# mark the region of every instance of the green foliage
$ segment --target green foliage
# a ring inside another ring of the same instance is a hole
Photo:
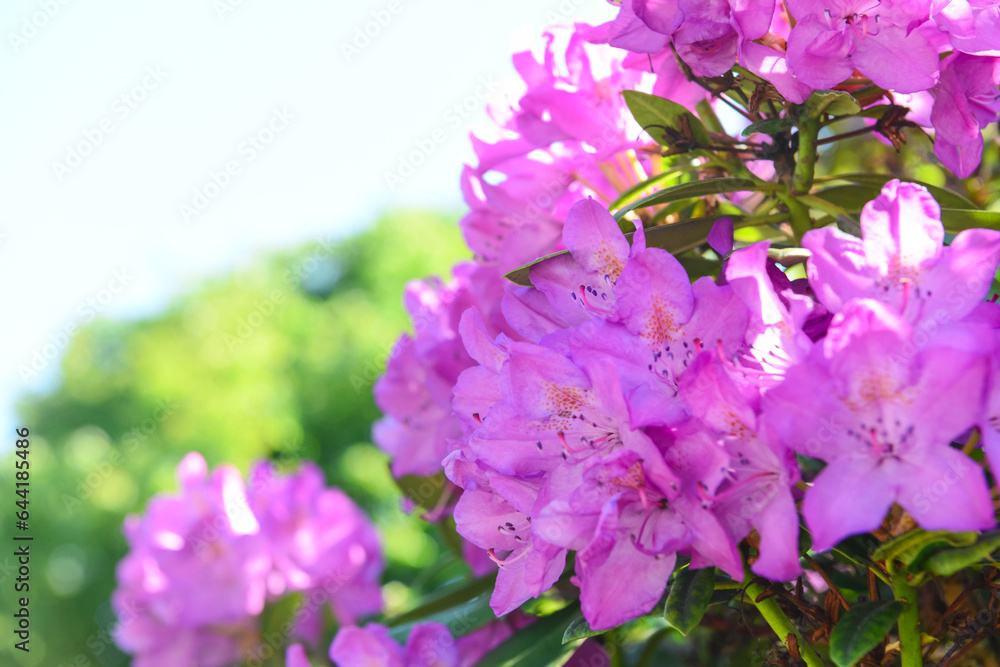
[[[919,528],[915,528],[885,543],[872,552],[871,559],[877,561],[885,561],[887,570],[891,573],[896,573],[896,562],[901,563],[912,571],[916,571],[912,566],[926,560],[928,554],[944,546],[953,546],[964,547],[976,542],[976,533],[953,533],[946,531],[929,531]]]
[[[659,190],[621,209],[615,213],[615,218],[620,219],[628,212],[636,209],[680,200],[719,194],[746,191],[769,190],[774,188],[768,184],[763,184],[744,178],[716,178],[680,184]]]
[[[606,631],[600,630],[593,630],[582,615],[571,622],[565,629],[562,640],[563,644],[586,638],[603,634]]]
[[[477,667],[513,667],[517,665],[531,665],[541,667],[556,667],[565,663],[577,647],[574,643],[563,645],[560,639],[564,634],[568,624],[579,611],[579,605],[573,603],[559,611],[540,618],[524,629],[520,630],[477,663]]]
[[[667,598],[664,616],[666,621],[684,635],[688,634],[701,620],[712,599],[715,583],[715,567],[710,567],[694,570],[689,567],[676,573]]]
[[[426,596],[420,605],[388,620],[385,625],[392,628],[405,627],[407,632],[412,625],[419,622],[437,621],[442,623],[441,616],[462,615],[463,611],[467,613],[473,610],[477,612],[483,607],[487,608],[496,578],[496,574],[468,581],[458,581]],[[490,619],[495,617],[490,611]]]
[[[846,92],[833,90],[815,91],[804,104],[816,117],[823,113],[833,116],[843,116],[856,114],[861,111],[861,106],[851,94]]]
[[[381,525],[387,559],[387,599],[392,613],[465,568],[453,558],[435,571],[425,569],[448,554],[433,528],[399,511],[399,494],[387,470],[387,458],[368,442],[371,424],[379,415],[371,396],[371,383],[382,371],[396,336],[409,325],[400,298],[405,282],[416,276],[446,273],[465,253],[456,224],[450,216],[397,211],[360,236],[340,241],[323,241],[261,259],[247,269],[206,282],[170,305],[164,313],[133,323],[98,321],[80,331],[67,350],[58,387],[49,395],[26,398],[20,405],[21,422],[32,429],[32,529],[33,533],[32,620],[39,631],[33,638],[31,654],[17,657],[22,665],[120,665],[128,660],[113,647],[108,634],[115,621],[108,602],[114,583],[114,566],[127,550],[120,526],[127,512],[141,512],[152,493],[176,489],[172,470],[187,451],[202,451],[211,467],[229,461],[245,472],[252,460],[268,457],[289,468],[301,459],[315,459],[326,472],[328,483],[342,487]],[[11,615],[3,609],[0,632],[11,637]]]
[[[752,123],[745,128],[741,133],[742,136],[749,136],[756,133],[768,134],[769,135],[778,134],[790,128],[794,127],[794,122],[786,118],[770,118]]]
[[[695,142],[701,144],[709,144],[708,133],[700,119],[678,103],[659,97],[636,91],[624,91],[623,96],[630,110],[637,121],[657,143],[667,147],[675,147],[680,141]]]
[[[405,475],[395,480],[396,484],[403,495],[412,501],[418,507],[426,509],[433,509],[439,501],[446,487],[447,481],[443,471],[439,471],[436,475],[424,477],[413,475]]]
[[[830,639],[830,657],[838,667],[851,667],[883,640],[894,625],[903,608],[903,603],[896,601],[873,601],[856,604],[841,618],[832,631]]]
[[[927,569],[938,575],[945,576],[950,576],[961,570],[975,565],[985,559],[992,562],[991,554],[1000,548],[1000,531],[993,531],[982,535],[973,545],[942,549],[929,557],[926,563]]]

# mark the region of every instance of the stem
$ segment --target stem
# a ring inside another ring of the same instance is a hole
[[[756,603],[756,598],[765,592],[764,587],[752,581],[746,586],[746,593],[768,624],[787,648],[787,638],[791,635],[796,638],[800,655],[808,667],[824,667],[824,664],[811,645],[806,642],[800,632],[789,619],[773,596]]]
[[[698,145],[699,148],[703,148],[707,150],[750,154],[754,156],[753,159],[761,159],[762,153],[751,145],[745,144],[743,149],[736,146],[708,145]]]
[[[795,167],[792,178],[792,194],[807,194],[812,187],[815,170],[815,164],[817,160],[817,138],[820,128],[819,119],[807,117],[798,125],[798,153]]]
[[[979,443],[981,435],[980,429],[976,428],[972,433],[969,438],[967,442],[963,447],[962,452],[967,455],[971,454],[971,453]]]
[[[737,87],[728,92],[735,93],[744,107],[746,107],[751,116],[755,116],[756,120],[760,120],[760,114],[749,110],[749,100],[746,95],[741,88]]]
[[[808,207],[793,195],[779,194],[775,195],[787,206],[789,214],[789,219],[794,233],[797,240],[801,241],[803,235],[812,228],[812,221],[810,217]]]
[[[964,644],[958,652],[952,655],[946,655],[945,660],[940,663],[942,667],[950,667],[956,661],[960,659],[969,651],[987,636],[981,632],[974,636],[968,643]],[[949,654],[955,649],[953,648],[949,650]]]
[[[748,112],[737,105],[727,97],[721,94],[719,94],[715,97],[734,110],[752,123],[760,119],[756,118]]]
[[[965,598],[973,592],[989,584],[996,578],[997,572],[996,568],[989,571],[981,573],[982,579],[978,576],[968,587],[964,588],[943,613],[940,615],[929,633],[930,637],[936,638],[923,648],[924,656],[929,655],[934,646],[938,644],[940,640],[936,639],[939,633],[944,625],[944,621],[959,609]]]
[[[850,131],[837,135],[830,136],[815,142],[817,146],[835,142],[845,139],[868,134],[874,130],[874,126],[870,127],[866,127],[856,130]]]
[[[874,563],[870,561],[865,562],[854,557],[847,553],[834,548],[831,552],[838,554],[846,560],[861,568],[866,569],[877,577],[887,586],[891,587],[891,583],[885,572]]]
[[[815,166],[817,159],[817,140],[820,127],[819,118],[804,113],[798,123],[798,149],[789,194],[779,197],[788,208],[792,227],[796,237],[800,242],[803,235],[812,228],[812,222],[806,205],[797,198],[798,195],[808,194],[812,188],[815,175]]]
[[[902,667],[922,667],[921,642],[919,628],[919,611],[917,605],[917,591],[907,583],[903,574],[893,577],[892,586],[895,599],[904,602],[904,609],[898,619],[899,637]]]

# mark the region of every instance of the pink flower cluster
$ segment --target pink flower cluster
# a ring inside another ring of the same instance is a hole
[[[340,667],[473,667],[496,647],[512,636],[515,631],[530,621],[528,617],[496,621],[456,639],[445,624],[434,622],[416,623],[409,631],[404,646],[393,639],[388,628],[379,624],[371,624],[364,627],[347,627],[340,630],[329,649],[329,658]],[[586,667],[609,664],[610,659],[606,651],[596,642],[588,641],[581,644],[565,664],[566,667]],[[286,652],[286,667],[312,667],[302,645],[291,645]]]
[[[342,625],[382,609],[379,581],[384,563],[375,529],[356,505],[340,490],[324,488],[322,471],[307,462],[296,475],[278,476],[268,462],[256,465],[246,485],[237,469],[224,465],[209,473],[202,455],[191,453],[177,467],[180,494],[155,496],[143,516],[129,516],[123,528],[131,550],[117,568],[118,587],[111,600],[121,622],[115,639],[124,650],[133,654],[136,667],[173,667],[177,665],[216,667],[258,656],[262,649],[274,651],[273,641],[261,639],[258,618],[267,603],[291,592],[301,592],[305,602],[288,635],[318,641],[322,627],[323,608],[328,606]]]
[[[511,636],[512,630],[507,623],[497,621],[458,639],[454,638],[446,626],[440,623],[430,622],[415,624],[409,634],[404,647],[391,638],[386,627],[376,624],[371,624],[363,628],[353,627],[341,629],[330,646],[329,657],[339,667],[365,667],[369,665],[378,665],[386,667],[421,667],[425,666],[456,667],[471,667],[481,660],[490,650]],[[296,667],[290,661],[287,667]]]
[[[710,77],[726,74],[738,63],[775,86],[788,101],[801,104],[815,90],[829,89],[840,85],[857,86],[871,83],[891,93],[917,94],[917,104],[926,103],[933,108],[930,121],[935,131],[935,152],[942,162],[963,179],[978,166],[982,152],[981,130],[997,120],[1000,109],[1000,9],[993,0],[747,0],[622,0],[617,18],[610,24],[609,43],[637,54],[652,54],[653,60],[674,48],[696,75]]]
[[[644,56],[638,58],[606,45],[607,29],[578,24],[574,29],[553,29],[545,34],[545,51],[537,56],[529,51],[514,54],[514,64],[523,81],[524,92],[510,109],[490,109],[498,126],[492,142],[472,136],[478,164],[462,170],[462,193],[470,211],[459,224],[477,261],[456,266],[453,280],[446,284],[437,279],[411,282],[403,298],[414,325],[414,334],[401,336],[374,391],[375,402],[385,415],[373,428],[373,441],[393,457],[392,470],[395,476],[433,474],[441,469],[441,462],[449,450],[448,442],[476,425],[471,414],[452,411],[452,390],[461,371],[478,364],[466,351],[459,334],[460,317],[470,306],[477,306],[492,337],[501,333],[520,339],[507,322],[501,301],[507,285],[501,274],[546,254],[562,249],[562,224],[572,203],[591,195],[609,204],[623,191],[649,177],[650,161],[636,152],[642,132],[621,98],[622,90],[642,90],[670,96],[692,106],[707,94],[686,80],[672,60],[665,60],[655,84]]]
[[[993,506],[983,470],[951,443],[964,441],[973,427],[982,426],[989,458],[999,463],[992,408],[1000,404],[996,382],[998,306],[984,301],[1000,260],[1000,232],[968,229],[946,247],[938,206],[923,187],[892,180],[862,213],[863,240],[827,228],[806,233],[804,244],[812,252],[808,280],[790,281],[767,257],[767,241],[729,253],[722,278],[691,281],[680,263],[665,250],[647,247],[640,227],[630,245],[608,212],[594,200],[580,201],[569,212],[562,236],[569,252],[531,267],[532,289],[508,291],[504,303],[531,301],[533,310],[505,308],[508,321],[524,340],[491,336],[475,308],[464,313],[460,327],[465,347],[480,364],[463,372],[455,387],[455,411],[476,410],[478,426],[455,442],[444,466],[449,478],[464,490],[453,513],[463,537],[488,551],[500,568],[491,605],[500,616],[554,586],[572,550],[583,613],[593,629],[608,629],[650,610],[660,598],[679,555],[690,556],[690,568],[717,567],[738,581],[745,576],[738,544],[755,529],[760,550],[751,560],[755,574],[786,581],[800,574],[797,499],[805,488],[802,512],[815,549],[828,549],[849,535],[877,529],[892,503],[899,503],[927,530],[980,530],[994,526]],[[827,461],[810,487],[801,485],[796,453]]]
[[[715,567],[741,581],[746,559],[754,573],[776,581],[799,576],[800,510],[815,550],[879,527],[893,502],[905,508],[924,528],[963,531],[993,527],[994,513],[984,471],[969,456],[977,428],[990,463],[1000,467],[1000,306],[984,301],[1000,261],[1000,232],[965,230],[947,246],[936,200],[921,186],[892,180],[861,214],[862,240],[829,228],[807,231],[808,279],[791,280],[769,257],[767,241],[734,251],[733,227],[720,222],[707,239],[724,262],[720,277],[692,280],[678,259],[664,249],[648,247],[641,222],[629,241],[607,210],[623,191],[647,180],[660,165],[637,141],[642,135],[618,93],[624,90],[650,91],[691,109],[709,97],[686,78],[674,55],[696,77],[718,77],[741,65],[773,85],[790,103],[803,104],[815,89],[877,87],[881,102],[904,98],[935,128],[935,149],[944,164],[963,177],[976,168],[982,149],[981,131],[1000,111],[1000,17],[995,3],[916,0],[749,1],[622,0],[617,18],[603,26],[550,31],[544,52],[514,56],[525,91],[509,109],[493,110],[498,134],[491,142],[473,137],[478,163],[463,170],[462,191],[470,210],[460,223],[476,262],[459,266],[451,283],[412,283],[405,297],[416,331],[401,338],[374,395],[384,414],[372,438],[392,456],[395,476],[444,473],[453,485],[439,509],[452,510],[459,533],[499,567],[491,606],[501,616],[548,590],[562,577],[570,551],[584,616],[594,630],[610,628],[647,612],[659,601],[680,556],[693,568]],[[562,249],[530,268],[531,288],[505,284],[501,273]],[[738,550],[747,537],[748,558]]]
[[[622,192],[649,177],[650,160],[636,152],[645,138],[620,95],[625,89],[665,95],[689,107],[708,97],[703,89],[687,81],[672,60],[662,62],[658,80],[649,73],[646,57],[629,56],[625,51],[607,46],[607,29],[578,24],[574,29],[552,29],[545,33],[546,49],[537,56],[529,51],[514,54],[514,65],[523,81],[524,92],[511,108],[491,110],[496,126],[496,136],[490,141],[472,136],[478,165],[465,167],[462,176],[462,194],[470,210],[460,223],[466,239],[478,261],[508,271],[560,248],[560,230],[571,203],[590,195],[609,204]]]

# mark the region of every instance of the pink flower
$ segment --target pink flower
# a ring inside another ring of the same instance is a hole
[[[789,0],[788,6],[797,21],[788,38],[788,63],[791,70],[802,82],[816,89],[831,88],[849,78],[856,68],[876,84],[886,89],[907,93],[928,89],[936,83],[938,76],[938,57],[936,49],[924,35],[911,29],[927,18],[926,2],[904,0]]]
[[[715,355],[700,355],[681,381],[681,391],[692,413],[717,434],[728,455],[726,479],[712,497],[702,494],[734,542],[739,542],[755,527],[761,538],[760,555],[751,568],[755,573],[773,580],[787,581],[800,574],[798,543],[798,519],[791,488],[799,479],[798,466],[792,451],[782,445],[759,415],[760,394],[748,386],[740,386]]]
[[[616,23],[611,26],[616,32],[615,44],[637,52],[644,52],[657,44],[656,39],[636,23],[636,19],[645,25],[648,31],[669,37],[680,56],[697,76],[719,76],[729,71],[737,61],[743,43],[763,37],[768,31],[775,5],[773,0],[745,0],[741,2],[726,0],[633,0],[629,6],[623,4]]]
[[[461,222],[463,232],[478,261],[498,265],[504,272],[562,248],[559,231],[572,203],[589,195],[610,204],[621,192],[647,178],[651,162],[636,152],[642,133],[620,94],[625,90],[639,90],[664,95],[693,106],[707,94],[683,77],[668,48],[652,57],[655,79],[646,58],[636,59],[625,52],[606,45],[614,32],[610,24],[595,28],[579,23],[573,30],[553,29],[547,32],[544,53],[521,52],[514,55],[515,66],[524,81],[525,92],[507,112],[494,114],[500,121],[496,139],[489,141],[472,137],[479,164],[465,168],[462,177],[462,193],[471,211]]]
[[[810,318],[826,310],[811,299],[795,292],[791,283],[783,273],[767,260],[769,242],[763,241],[731,253],[725,269],[725,274],[728,284],[749,309],[749,318],[744,340],[749,349],[742,358],[743,374],[749,377],[756,377],[758,385],[769,386],[780,380],[787,368],[805,359],[812,345],[812,341],[804,329]],[[754,373],[752,369],[758,369],[761,373]]]
[[[286,667],[312,667],[302,645],[295,644],[290,646],[289,646],[286,652]]]
[[[939,29],[947,33],[951,44],[956,50],[964,53],[985,56],[1000,56],[1000,8],[994,0],[950,0],[939,4],[940,8],[933,17]]]
[[[247,501],[245,488],[238,470],[229,466],[219,467],[210,477],[203,457],[192,452],[178,466],[177,473],[182,492],[178,495],[154,497],[144,517],[129,516],[123,528],[131,550],[117,566],[118,588],[111,599],[120,617],[137,608],[139,615],[123,625],[115,640],[124,650],[137,654],[138,664],[163,665],[164,656],[185,657],[178,663],[210,667],[227,664],[237,659],[241,648],[240,634],[249,638],[249,620],[262,612],[266,597],[266,580],[273,564],[266,539],[260,534],[260,526]],[[200,656],[200,643],[213,648]],[[219,633],[227,625],[232,630]]]
[[[130,551],[117,567],[118,587],[111,599],[121,625],[115,641],[134,656],[134,664],[146,667],[181,665],[219,667],[246,659],[259,641],[258,618],[267,602],[289,591],[320,591],[343,623],[360,616],[382,608],[378,584],[383,562],[374,529],[357,507],[339,491],[324,488],[320,472],[313,465],[292,476],[276,476],[269,464],[257,465],[249,492],[237,470],[222,465],[210,475],[202,455],[191,452],[177,467],[181,493],[154,497],[144,516],[128,516],[124,528]],[[317,639],[323,614],[297,618],[296,632]]]
[[[373,441],[393,457],[392,468],[394,476],[434,474],[441,469],[441,463],[448,451],[448,439],[460,437],[463,429],[451,411],[452,391],[460,374],[476,363],[465,350],[459,332],[459,322],[466,309],[474,305],[485,315],[484,324],[493,336],[508,329],[499,308],[504,286],[502,279],[494,268],[462,263],[454,269],[455,279],[444,285],[438,280],[410,282],[404,300],[415,326],[415,336],[404,335],[400,337],[387,364],[386,373],[376,383],[374,391],[376,404],[386,415],[373,426]]]
[[[429,622],[414,625],[403,647],[390,636],[386,627],[378,624],[370,624],[364,627],[345,627],[338,632],[329,650],[330,657],[338,667],[367,667],[374,664],[380,667],[472,667],[487,653],[511,635],[509,626],[498,621],[461,638],[455,639],[446,626],[440,623]]]
[[[962,178],[969,177],[980,163],[983,146],[981,131],[989,124],[997,121],[1000,110],[1000,91],[996,88],[1000,81],[1000,57],[986,57],[954,53],[941,62],[941,80],[930,92],[934,99],[931,115],[931,121],[935,129],[935,153],[945,166]]]
[[[914,330],[907,321],[876,300],[859,300],[850,303],[835,319],[823,345],[815,348],[808,362],[791,368],[783,384],[764,395],[765,413],[786,444],[800,453],[829,462],[806,494],[802,510],[816,550],[829,549],[847,536],[877,529],[892,503],[900,503],[925,530],[980,531],[995,526],[993,505],[984,474],[978,466],[949,443],[978,422],[983,407],[989,363],[984,355],[949,346],[952,336],[941,335],[919,349],[913,343]]]
[[[813,253],[808,265],[809,281],[819,300],[833,313],[840,312],[851,299],[872,298],[889,305],[913,324],[932,331],[944,324],[960,320],[971,312],[987,293],[1000,263],[1000,231],[973,229],[960,232],[949,246],[943,247],[944,229],[940,219],[940,207],[926,189],[919,185],[892,180],[885,184],[879,196],[864,207],[861,216],[862,240],[830,228],[808,231],[803,238],[803,246]]]
[[[279,476],[270,462],[254,465],[249,478],[249,503],[261,527],[261,535],[268,543],[275,572],[269,577],[270,593],[275,596],[294,591],[317,591],[326,597],[339,623],[349,624],[366,615],[380,611],[383,603],[379,581],[384,565],[377,533],[369,520],[346,494],[338,489],[325,488],[322,471],[314,464],[307,461],[297,473]],[[320,629],[322,613],[315,613],[311,625],[302,625],[302,631]],[[303,635],[312,640],[319,638],[317,632]]]

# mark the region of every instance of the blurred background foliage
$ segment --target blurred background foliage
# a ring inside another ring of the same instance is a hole
[[[918,181],[944,188],[963,195],[985,210],[1000,210],[1000,146],[997,123],[984,130],[984,149],[980,166],[968,179],[961,179],[942,167],[934,154],[932,139],[918,127],[906,128],[902,134],[905,141],[898,152],[886,138],[877,133],[867,134],[820,147],[817,177],[839,174],[862,173],[885,174]],[[820,131],[821,138],[861,129],[867,124],[857,117],[834,123]]]
[[[268,457],[292,468],[299,459],[315,459],[326,472],[328,483],[343,488],[380,525],[387,557],[386,594],[390,613],[405,608],[460,566],[431,527],[399,510],[399,494],[388,472],[386,457],[369,442],[371,424],[379,416],[370,392],[399,333],[409,327],[400,296],[407,280],[433,274],[446,276],[452,264],[467,255],[454,216],[403,210],[388,214],[368,231],[342,241],[321,241],[259,259],[251,268],[208,281],[153,318],[124,322],[96,321],[79,332],[64,355],[60,383],[49,395],[24,398],[19,407],[20,423],[31,428],[31,576],[32,652],[5,663],[42,666],[128,665],[128,657],[115,649],[107,633],[115,621],[108,600],[115,585],[114,567],[127,550],[120,526],[127,513],[140,512],[153,493],[175,491],[174,468],[187,451],[201,451],[211,467],[228,462],[246,472],[253,460]],[[16,565],[11,555],[0,557],[1,598],[0,635],[12,638],[10,600]],[[12,651],[12,641],[4,641],[0,652]]]

